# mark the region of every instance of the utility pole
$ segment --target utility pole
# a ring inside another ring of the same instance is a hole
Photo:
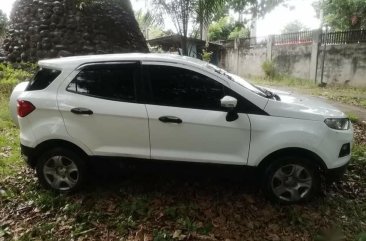
[[[321,1],[320,10],[321,28],[320,45],[321,45],[323,39],[322,36],[324,36],[324,43],[323,54],[322,61],[321,72],[321,76],[320,85],[322,85],[325,83],[323,82],[324,76],[324,68],[326,55],[327,41],[328,27],[329,26],[325,25],[325,35],[323,34],[324,22],[324,12],[323,10],[324,0]]]
[[[325,25],[325,29],[324,42],[323,55],[322,62],[321,75],[321,79],[320,84],[322,85],[324,84],[323,80],[324,76],[324,68],[326,55],[327,43],[328,27],[329,26]]]

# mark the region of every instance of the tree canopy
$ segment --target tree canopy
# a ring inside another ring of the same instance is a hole
[[[211,41],[224,40],[248,37],[249,35],[249,30],[243,25],[239,23],[235,23],[235,21],[229,17],[222,17],[222,18],[217,21],[216,21],[210,25],[209,30],[209,38]]]
[[[262,17],[266,14],[271,11],[277,6],[282,3],[286,2],[288,0],[229,0],[227,1],[231,9],[233,9],[235,12],[239,14],[239,21],[244,21],[243,17],[244,15],[248,15],[252,18],[254,19],[258,17]]]
[[[288,0],[152,0],[152,3],[155,5],[156,9],[161,11],[161,14],[167,14],[173,23],[177,31],[182,37],[182,48],[183,54],[187,54],[187,50],[186,45],[188,33],[188,29],[198,29],[194,25],[199,25],[199,34],[201,39],[207,39],[203,37],[208,34],[209,36],[214,37],[211,40],[221,37],[225,39],[229,38],[242,37],[249,35],[248,28],[244,27],[247,21],[242,16],[251,16],[250,18],[255,20],[256,18],[261,17],[272,10],[278,5]],[[223,17],[227,16],[230,8],[239,14],[239,18],[234,25],[230,26],[230,22],[225,26],[224,20],[219,21]],[[209,33],[209,27],[214,20],[216,25],[211,27],[211,33]],[[229,33],[227,34],[228,28],[231,28]]]
[[[319,2],[313,5],[319,14],[322,9],[324,16],[324,22],[334,30],[366,29],[366,0],[324,0],[323,4]]]
[[[142,10],[138,10],[140,11],[135,12],[135,16],[141,30],[144,36],[147,40],[163,36],[164,32],[161,26],[163,26],[164,22],[162,16],[158,14],[154,14],[154,13],[150,11],[144,12]]]
[[[309,30],[304,24],[297,20],[288,24],[282,29],[282,33],[290,33],[304,31]]]

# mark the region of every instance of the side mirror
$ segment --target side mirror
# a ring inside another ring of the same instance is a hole
[[[229,96],[225,96],[220,100],[221,104],[221,107],[228,109],[228,112],[226,118],[227,121],[230,122],[237,120],[239,117],[237,112],[235,109],[235,108],[237,105],[237,99],[233,97]]]
[[[234,109],[237,105],[237,99],[233,97],[229,96],[227,96],[223,97],[220,101],[221,103],[221,107],[223,107],[229,109]]]

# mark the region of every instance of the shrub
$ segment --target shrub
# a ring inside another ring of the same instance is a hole
[[[262,69],[265,74],[266,78],[273,79],[276,75],[276,71],[274,62],[269,60],[265,60],[267,61],[264,61],[262,65]]]
[[[27,79],[31,77],[35,69],[35,65],[29,64],[20,64],[15,66],[11,64],[0,64],[0,94],[3,95],[9,95],[16,84],[26,80]]]
[[[212,58],[213,52],[210,52],[205,49],[203,49],[202,54],[202,60],[208,62],[210,62]]]

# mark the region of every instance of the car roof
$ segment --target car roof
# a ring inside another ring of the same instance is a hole
[[[197,67],[201,68],[207,65],[207,63],[198,59],[193,58],[174,54],[163,54],[141,53],[130,53],[126,54],[114,54],[92,55],[78,56],[57,58],[53,59],[42,60],[37,63],[41,66],[54,68],[61,69],[75,69],[80,66],[88,63],[107,62],[130,61],[143,61],[162,62],[184,64],[189,65],[193,65]]]

